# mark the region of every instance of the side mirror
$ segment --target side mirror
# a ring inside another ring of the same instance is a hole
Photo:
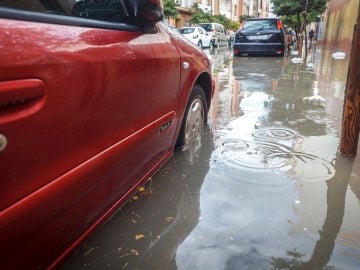
[[[127,5],[130,13],[130,17],[133,18],[135,24],[141,28],[145,33],[156,33],[157,29],[156,28],[156,23],[163,20],[162,12],[163,8],[162,0],[126,0]]]

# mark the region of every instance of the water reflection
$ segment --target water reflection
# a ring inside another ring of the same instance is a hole
[[[279,258],[272,257],[272,263],[273,269],[337,269],[333,266],[327,266],[333,253],[336,242],[335,241],[342,225],[345,211],[345,202],[347,189],[351,175],[353,165],[353,161],[339,155],[337,155],[335,166],[335,173],[333,177],[327,181],[327,208],[325,221],[319,233],[320,238],[317,240],[310,258],[306,261],[306,254],[299,252],[295,249],[287,252],[287,256]],[[354,266],[358,265],[355,258],[359,255],[357,251],[349,249],[347,252],[350,257],[348,259],[352,260],[351,255],[354,255]]]
[[[325,69],[317,62],[296,63],[278,58],[235,58],[220,71],[215,72],[219,87],[216,92],[211,113],[211,124],[214,135],[215,148],[211,156],[210,169],[201,188],[200,207],[201,219],[195,228],[178,248],[176,256],[177,269],[358,269],[360,262],[360,235],[358,227],[360,223],[358,191],[349,184],[358,181],[358,173],[354,173],[353,161],[337,155],[337,149],[339,141],[333,103],[341,104],[341,96],[334,97],[333,91],[324,88],[323,74],[317,72]],[[319,54],[309,58],[314,61],[319,59]],[[227,79],[228,85],[221,86]]]
[[[233,58],[227,53],[214,52],[214,77],[217,81],[209,118],[211,131],[207,130],[204,136],[196,137],[186,151],[176,153],[174,157],[139,196],[126,206],[65,265],[64,269],[98,268],[151,269],[308,269],[360,269],[360,156],[353,161],[338,155],[338,122],[342,96],[339,89],[344,89],[346,74],[337,70],[345,68],[346,63],[322,61],[329,51],[314,48],[311,62],[297,63],[281,58]]]
[[[160,173],[134,196],[129,203],[113,216],[111,220],[97,232],[78,250],[74,256],[63,265],[62,269],[176,269],[175,256],[177,248],[198,223],[200,214],[199,203],[200,189],[209,167],[210,155],[212,151],[212,136],[208,128],[203,128],[201,136],[195,136],[186,149],[175,153],[174,157]]]

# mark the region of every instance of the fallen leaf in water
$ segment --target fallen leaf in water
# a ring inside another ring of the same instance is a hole
[[[139,190],[141,192],[145,191],[145,187],[140,187]]]
[[[139,254],[139,252],[137,250],[133,249],[131,251],[132,256],[133,255],[138,256]]]
[[[136,236],[135,234],[135,239],[138,240],[145,237],[143,234],[137,234]]]
[[[164,220],[169,223],[173,221],[174,219],[174,217],[166,217]]]

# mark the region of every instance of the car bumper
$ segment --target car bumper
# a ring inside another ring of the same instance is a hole
[[[239,55],[245,54],[272,55],[280,55],[284,54],[285,48],[284,44],[280,43],[263,43],[259,44],[255,43],[234,43],[233,50],[234,50],[234,54]]]

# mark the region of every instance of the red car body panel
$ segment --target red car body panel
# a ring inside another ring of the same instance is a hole
[[[81,241],[125,202],[172,154],[186,105],[192,86],[197,83],[202,85],[210,102],[212,90],[209,59],[197,49],[179,37],[170,35],[161,24],[156,34],[146,34],[139,32],[100,29],[4,19],[0,19],[0,38],[2,48],[0,54],[0,133],[7,138],[6,148],[0,152],[0,175],[1,179],[0,200],[0,251],[1,265],[7,269],[17,269],[24,266],[28,269],[55,266]],[[182,68],[182,61],[188,61],[190,69]]]

